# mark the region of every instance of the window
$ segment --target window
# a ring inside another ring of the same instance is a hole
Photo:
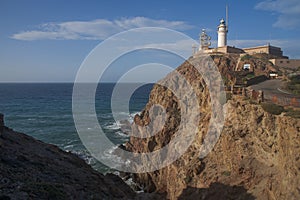
[[[283,63],[283,61],[280,61],[280,63]]]
[[[287,61],[288,65],[290,62],[291,61]]]

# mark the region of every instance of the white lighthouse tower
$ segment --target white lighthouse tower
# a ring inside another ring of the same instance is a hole
[[[227,45],[227,35],[228,29],[224,19],[223,18],[220,22],[220,25],[218,27],[218,47],[223,47]]]
[[[220,23],[218,27],[218,47],[222,47],[227,46],[227,41],[228,25],[228,7],[226,4],[226,23],[224,19],[222,19],[221,18]]]

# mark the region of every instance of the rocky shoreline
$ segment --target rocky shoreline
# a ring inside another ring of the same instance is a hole
[[[160,199],[154,194],[138,194],[134,191],[119,177],[113,174],[109,174],[103,175],[96,171],[77,156],[69,152],[65,152],[56,146],[42,142],[22,133],[16,132],[4,125],[4,117],[0,113],[0,199],[6,200],[45,199],[101,199],[105,199],[109,200],[114,199]]]

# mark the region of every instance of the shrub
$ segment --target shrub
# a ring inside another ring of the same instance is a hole
[[[290,79],[293,84],[300,84],[300,75],[294,75],[296,76],[292,76]]]
[[[284,107],[282,106],[271,103],[263,103],[262,106],[263,109],[267,112],[274,115],[278,115],[282,113],[284,111]]]
[[[297,95],[298,94],[300,94],[300,75],[295,75],[297,76],[292,76],[290,79],[290,80],[287,84],[286,88],[293,93]]]
[[[228,100],[232,100],[232,93],[230,92],[226,92],[226,103]]]
[[[241,61],[243,61],[248,60],[252,58],[252,56],[248,54],[245,55],[241,57]]]
[[[229,171],[225,171],[221,174],[225,176],[230,176],[231,174],[231,172]]]
[[[187,184],[191,182],[192,181],[192,177],[190,176],[186,176],[184,179],[185,183]]]
[[[258,103],[258,102],[252,99],[250,99],[249,102],[250,104],[257,105]]]
[[[300,118],[300,110],[295,110],[291,108],[287,108],[289,109],[285,110],[286,114],[286,116],[289,116],[295,118]]]

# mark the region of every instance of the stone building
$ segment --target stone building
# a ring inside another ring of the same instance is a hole
[[[271,62],[276,66],[283,68],[298,69],[300,66],[300,59],[288,59],[281,58],[277,59],[270,59],[269,61]]]
[[[283,52],[280,47],[271,46],[270,44],[266,44],[268,45],[254,47],[244,48],[243,49],[244,52],[251,55],[252,54],[260,53],[264,53],[278,57],[283,57]]]

